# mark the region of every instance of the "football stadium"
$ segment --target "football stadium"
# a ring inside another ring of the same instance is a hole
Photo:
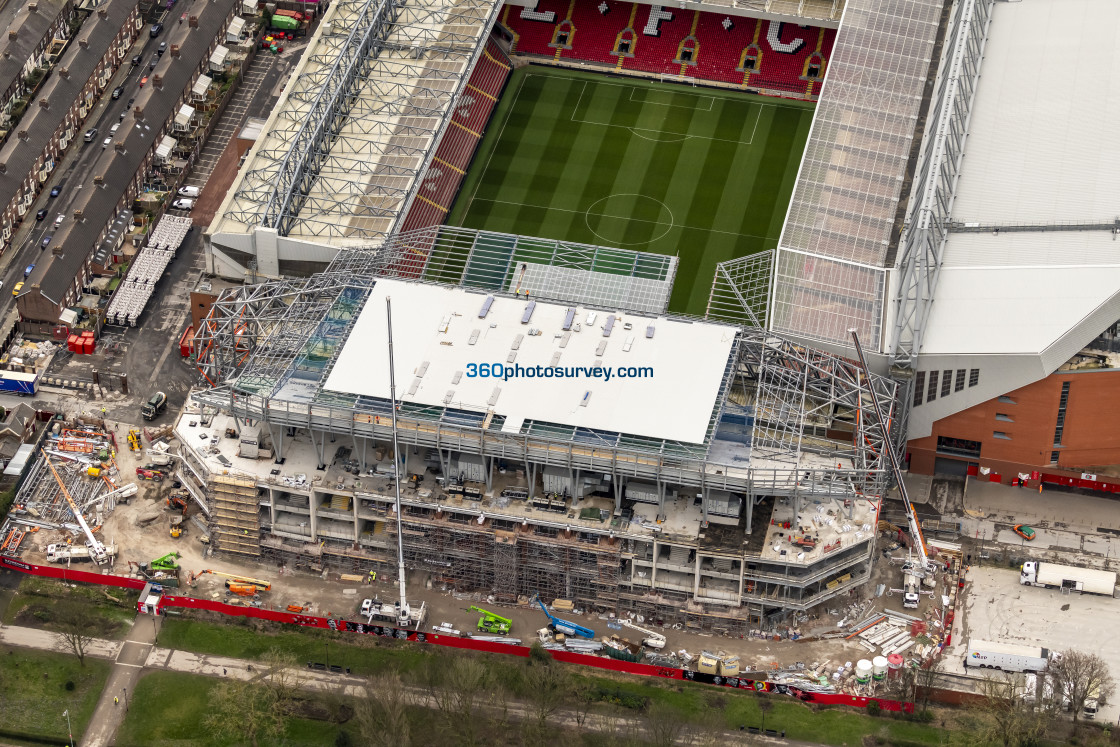
[[[1026,303],[993,353],[977,341],[993,321],[969,293],[979,275],[941,270],[983,231],[1005,224],[1025,241],[1051,242],[1058,222],[1097,231],[1108,222],[1054,210],[1041,225],[955,218],[954,210],[989,211],[973,197],[955,205],[958,184],[971,184],[963,156],[971,122],[982,133],[978,157],[1013,159],[992,129],[1000,110],[1024,114],[1020,142],[1047,138],[1046,123],[1023,113],[1041,86],[1058,85],[1066,65],[1097,63],[1107,46],[1062,41],[1063,63],[1019,78],[1015,108],[979,80],[986,47],[1005,60],[1028,29],[1043,30],[1055,3],[1019,4],[977,0],[817,0],[661,5],[588,0],[541,0],[535,5],[428,0],[412,5],[343,0],[331,6],[208,231],[208,271],[237,282],[216,300],[195,338],[203,384],[176,429],[184,448],[184,482],[212,507],[214,550],[323,568],[390,567],[395,559],[390,415],[396,412],[408,482],[400,531],[408,568],[442,584],[510,600],[540,592],[593,608],[738,635],[847,593],[868,580],[882,499],[891,480],[887,449],[929,434],[934,418],[993,397],[1001,384],[1042,379],[1120,316],[1115,295],[1100,286],[1041,328]],[[649,379],[560,381],[519,377],[483,382],[470,376],[480,363],[536,369],[576,366],[653,370]],[[249,458],[209,435],[210,411],[252,426],[270,459]],[[387,380],[387,297],[396,334],[397,393]],[[870,377],[854,362],[853,331],[868,354]],[[1082,157],[1076,167],[1111,184],[1117,179]],[[1107,105],[1095,104],[1082,114],[1090,122],[1107,122]],[[993,253],[989,261],[1018,273],[1015,256]],[[935,306],[940,281],[952,289],[954,304]],[[991,296],[1010,300],[1016,293],[993,282]],[[968,330],[961,313],[985,320]],[[1073,273],[1087,262],[1065,255]]]

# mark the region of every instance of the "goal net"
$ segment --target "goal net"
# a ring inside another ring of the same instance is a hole
[[[674,83],[686,85],[697,86],[697,79],[692,77],[663,73],[658,76],[661,83]]]

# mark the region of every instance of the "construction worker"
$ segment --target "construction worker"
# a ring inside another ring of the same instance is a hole
[[[116,707],[119,703],[119,697],[114,697],[114,704]]]

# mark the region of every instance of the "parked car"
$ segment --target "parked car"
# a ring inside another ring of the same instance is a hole
[[[182,197],[197,198],[200,194],[200,188],[195,186],[185,186],[178,189],[177,194]]]
[[[84,140],[87,144],[93,142],[96,137],[97,133],[97,128],[92,128],[87,130],[84,136]]]
[[[13,296],[18,296],[24,285],[25,284],[21,281],[14,286],[12,293]]]
[[[60,194],[61,190],[61,186],[54,186],[49,193],[49,198],[54,199]]]
[[[47,248],[51,242],[53,237],[51,235],[47,235],[42,239],[41,244],[41,250]]]
[[[193,207],[194,201],[193,199],[177,199],[172,204],[172,208],[180,210],[190,211]]]
[[[45,207],[37,211],[36,216],[36,221],[42,221],[47,217],[48,211]]]
[[[65,213],[60,213],[55,217],[54,225],[56,228],[60,226],[64,222],[65,218]]]
[[[1025,540],[1029,541],[1035,539],[1036,534],[1032,527],[1021,524],[1013,525],[1013,531]]]
[[[28,278],[33,271],[35,267],[34,262],[25,268],[24,273],[24,279]]]
[[[140,81],[139,86],[142,89],[148,80],[148,76],[144,76]]]
[[[154,70],[159,61],[158,55],[152,58],[149,62],[149,70]]]
[[[142,55],[138,54],[132,58],[131,63],[132,67],[136,67],[140,65],[142,61]]]
[[[120,122],[113,124],[110,130],[110,135],[112,135],[116,134],[116,133],[120,127]]]
[[[160,44],[157,50],[157,55],[161,57],[166,52],[167,46],[167,41],[160,43]]]
[[[150,29],[150,37],[155,38],[159,36],[163,29],[163,23],[153,23]]]
[[[112,140],[112,136],[107,136],[103,141],[103,149],[107,148],[109,144],[110,144]]]
[[[114,101],[120,98],[124,91],[124,86],[118,86],[113,89],[111,97]]]

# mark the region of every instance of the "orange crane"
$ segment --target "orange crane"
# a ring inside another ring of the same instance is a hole
[[[62,479],[45,450],[43,450],[44,459],[57,482],[61,492],[71,509],[78,523],[87,537],[90,556],[96,564],[101,565],[107,563],[110,558],[103,545],[94,535],[93,531],[89,527],[82,513],[69,494]]]
[[[203,575],[209,574],[227,577],[226,588],[240,595],[247,595],[242,592],[250,588],[248,595],[262,591],[269,591],[272,583],[265,581],[251,578],[241,575],[230,574],[208,569],[206,569],[192,575],[191,584]],[[235,591],[235,587],[241,589],[241,591]]]

